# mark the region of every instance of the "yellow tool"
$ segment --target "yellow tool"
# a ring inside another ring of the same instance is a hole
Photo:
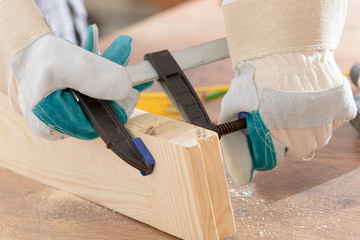
[[[168,117],[180,120],[182,119],[180,115],[173,105],[164,92],[142,92],[137,107],[138,109],[146,111],[154,114]],[[229,85],[218,85],[214,86],[204,87],[195,88],[196,93],[198,94],[199,98],[202,102],[209,101],[217,97],[224,95],[229,88]]]

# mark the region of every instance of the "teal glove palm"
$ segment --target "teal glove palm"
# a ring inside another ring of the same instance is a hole
[[[98,135],[88,120],[78,104],[67,89],[60,89],[43,98],[32,110],[35,115],[44,123],[53,130],[60,133],[76,138],[89,140],[98,137]],[[131,56],[132,51],[133,39],[128,36],[119,36],[101,56],[120,65],[126,65]],[[139,92],[151,86],[153,82],[149,82],[135,87],[131,92],[127,98],[121,101],[110,101],[113,108],[122,122],[126,123],[128,119],[135,107],[139,98]],[[98,33],[96,25],[92,26],[89,26],[86,42],[84,46],[85,49],[99,55],[98,44]]]

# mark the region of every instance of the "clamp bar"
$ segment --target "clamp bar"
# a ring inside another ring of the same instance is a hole
[[[222,38],[220,39],[205,43],[185,49],[172,53],[172,55],[181,69],[184,71],[214,62],[219,61],[225,59],[229,57],[229,53],[226,38]],[[130,76],[133,86],[139,85],[150,81],[157,80],[159,76],[155,69],[149,61],[145,60],[145,61],[133,64],[125,67]]]

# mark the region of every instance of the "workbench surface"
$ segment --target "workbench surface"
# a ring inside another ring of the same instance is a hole
[[[286,158],[283,164],[277,169],[255,175],[252,183],[244,187],[236,186],[228,175],[229,191],[232,202],[237,231],[235,235],[226,239],[360,239],[360,134],[347,123],[336,131],[328,146],[316,153],[314,159],[307,162],[302,160]],[[0,168],[0,239],[176,239],[171,236],[158,230],[68,193],[33,181],[4,169]],[[217,0],[197,0],[181,5],[121,31],[136,38],[136,48],[132,62],[142,61],[143,54],[167,48],[173,51],[225,36],[221,9]],[[348,71],[355,62],[360,60],[360,2],[356,0],[349,0],[348,15],[343,36],[336,57],[341,70]],[[234,74],[229,59],[224,61],[189,71],[188,76],[194,86],[204,86],[229,83]],[[212,119],[216,121],[219,114],[220,99],[205,105]],[[115,35],[102,40],[102,50],[109,44]],[[157,85],[152,90],[158,90]]]

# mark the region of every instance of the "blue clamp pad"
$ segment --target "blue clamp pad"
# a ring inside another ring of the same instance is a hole
[[[143,176],[146,176],[152,173],[154,169],[155,165],[155,161],[152,155],[146,146],[141,139],[142,138],[133,138],[132,141],[146,162],[146,165],[149,166],[150,171],[146,173],[141,171],[140,171]]]
[[[246,120],[247,118],[247,113],[245,112],[240,112],[238,115],[238,120],[242,120],[242,119]],[[249,136],[249,133],[247,128],[245,128],[241,130],[246,136]]]

